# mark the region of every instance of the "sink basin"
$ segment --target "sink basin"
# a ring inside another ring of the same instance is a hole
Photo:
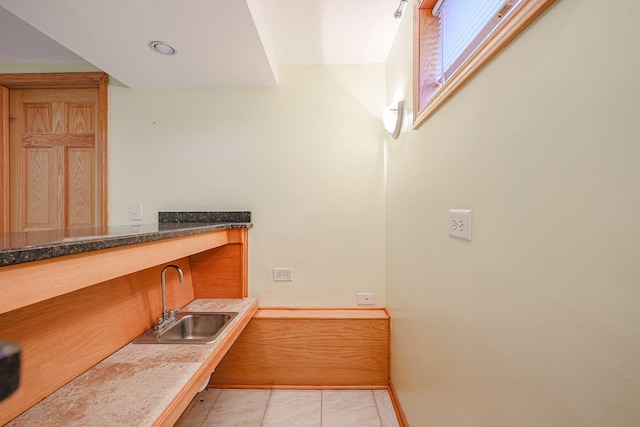
[[[224,330],[238,313],[236,312],[180,312],[176,314],[176,320],[160,330],[149,330],[134,340],[133,343],[140,344],[207,344],[213,342]]]

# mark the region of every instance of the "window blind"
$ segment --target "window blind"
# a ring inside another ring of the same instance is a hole
[[[505,3],[505,0],[443,0],[437,12],[441,23],[442,63],[444,76],[452,73],[451,68],[460,56],[474,40],[490,20],[495,16]]]

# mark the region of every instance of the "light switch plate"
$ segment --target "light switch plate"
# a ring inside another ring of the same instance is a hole
[[[462,210],[454,209],[449,211],[449,236],[457,238],[464,240],[471,241],[471,226],[472,210]]]
[[[134,202],[133,204],[132,202],[131,213],[131,220],[138,221],[142,221],[142,203],[138,202]]]

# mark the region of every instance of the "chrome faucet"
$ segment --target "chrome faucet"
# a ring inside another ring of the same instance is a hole
[[[163,268],[161,275],[162,299],[163,310],[162,316],[157,318],[157,327],[161,327],[166,326],[167,323],[175,319],[175,313],[180,310],[167,310],[166,299],[166,281],[165,277],[166,271],[170,268],[174,268],[179,272],[180,283],[184,283],[184,277],[183,272],[179,266],[173,265],[168,265]]]

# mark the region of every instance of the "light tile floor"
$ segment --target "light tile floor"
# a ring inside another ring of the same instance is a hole
[[[236,389],[207,389],[198,394],[176,424],[176,427],[352,427],[395,427],[399,426],[389,394],[386,390],[258,390]]]

